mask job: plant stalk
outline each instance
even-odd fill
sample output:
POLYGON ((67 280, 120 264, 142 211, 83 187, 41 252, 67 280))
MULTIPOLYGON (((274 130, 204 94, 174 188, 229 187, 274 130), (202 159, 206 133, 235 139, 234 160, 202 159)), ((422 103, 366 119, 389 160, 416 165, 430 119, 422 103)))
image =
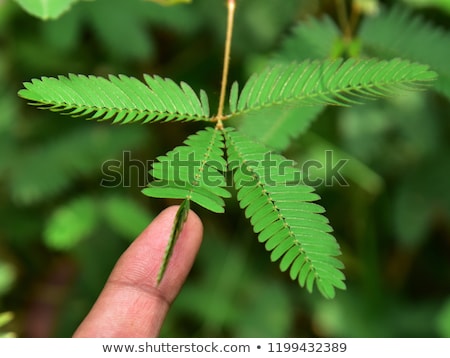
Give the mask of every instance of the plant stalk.
POLYGON ((352 28, 349 20, 345 3, 345 0, 335 0, 336 7, 338 20, 343 33, 346 40, 351 40, 352 36, 352 28))
POLYGON ((233 29, 235 9, 236 5, 235 0, 228 0, 227 4, 228 10, 227 26, 225 47, 223 71, 222 75, 221 90, 220 94, 218 112, 216 118, 217 122, 216 129, 223 129, 223 125, 222 120, 224 118, 223 113, 226 94, 230 58, 233 29))

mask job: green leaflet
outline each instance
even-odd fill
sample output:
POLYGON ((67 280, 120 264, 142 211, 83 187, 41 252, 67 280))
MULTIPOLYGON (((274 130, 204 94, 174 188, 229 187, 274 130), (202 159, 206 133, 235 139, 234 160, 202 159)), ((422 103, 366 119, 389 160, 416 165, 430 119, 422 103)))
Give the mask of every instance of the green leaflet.
POLYGON ((210 128, 208 128, 188 137, 183 146, 179 146, 165 155, 158 158, 158 162, 154 163, 150 172, 155 179, 143 190, 144 194, 151 197, 164 198, 184 199, 177 212, 157 279, 158 283, 162 280, 175 244, 181 232, 190 208, 190 202, 193 201, 211 211, 218 213, 224 212, 224 203, 223 198, 230 197, 230 193, 225 189, 226 181, 223 173, 228 165, 223 158, 223 132, 210 128))
POLYGON ((285 108, 275 111, 268 110, 258 114, 250 115, 245 115, 239 118, 238 130, 239 130, 256 139, 260 142, 277 151, 283 151, 288 148, 292 141, 309 130, 311 124, 320 114, 323 110, 325 106, 310 106, 312 107, 290 108, 285 108))
POLYGON ((0 312, 0 338, 15 338, 16 334, 12 332, 5 332, 3 327, 10 323, 14 319, 14 315, 12 312, 8 311, 9 312, 0 312))
POLYGON ((319 19, 311 17, 298 23, 292 30, 292 34, 283 41, 279 50, 274 57, 275 62, 284 62, 299 61, 309 59, 320 59, 333 58, 334 54, 332 50, 338 42, 342 35, 339 29, 330 16, 324 16, 319 19))
POLYGON ((173 251, 173 249, 177 241, 189 214, 190 206, 190 200, 186 199, 180 205, 175 217, 171 233, 166 248, 161 266, 158 274, 157 281, 158 285, 162 279, 167 268, 167 266, 173 251))
POLYGON ((155 179, 143 190, 144 194, 151 197, 181 199, 191 200, 211 211, 218 213, 224 212, 224 203, 223 199, 232 196, 225 188, 226 182, 223 172, 226 171, 227 164, 223 157, 223 149, 224 145, 222 132, 211 128, 207 128, 192 135, 185 142, 186 146, 179 146, 165 155, 158 158, 158 162, 154 163, 150 172, 155 179))
POLYGON ((340 249, 335 239, 330 233, 332 229, 325 216, 321 215, 323 208, 313 202, 320 198, 314 193, 312 188, 298 182, 301 174, 283 156, 271 153, 264 146, 250 140, 235 130, 223 131, 226 139, 229 169, 234 171, 234 180, 240 205, 245 211, 246 216, 249 217, 255 232, 259 234, 259 241, 265 244, 267 250, 271 252, 271 261, 280 261, 280 267, 283 272, 289 270, 291 278, 298 280, 300 286, 305 287, 311 292, 315 281, 319 290, 325 297, 330 298, 334 297, 336 288, 345 289, 344 276, 340 270, 344 265, 335 257, 340 255, 340 249))
POLYGON ((92 234, 99 219, 99 214, 97 210, 95 201, 89 197, 82 197, 71 201, 54 211, 54 212, 46 224, 44 235, 44 239, 47 246, 53 249, 60 250, 69 250, 88 237, 92 234))
MULTIPOLYGON (((109 158, 117 156, 125 148, 134 149, 149 140, 147 134, 139 128, 131 126, 125 127, 118 131, 108 125, 93 130, 88 126, 83 126, 77 129, 69 131, 49 140, 43 145, 21 150, 19 156, 14 157, 8 168, 11 177, 9 191, 13 199, 17 204, 26 205, 35 205, 55 198, 73 186, 76 179, 79 175, 86 175, 99 171, 99 164, 109 158), (70 160, 67 159, 70 152, 70 160)), ((102 180, 102 185, 107 186, 113 184, 102 180)))
POLYGON ((188 84, 182 82, 180 86, 170 79, 164 79, 158 76, 144 75, 145 84, 135 78, 122 75, 116 76, 110 75, 108 79, 101 77, 70 74, 68 77, 62 76, 55 78, 44 77, 24 83, 25 89, 19 90, 19 95, 40 108, 72 115, 77 117, 84 116, 90 119, 103 120, 111 120, 115 123, 170 121, 192 121, 209 120, 209 106, 206 94, 202 89, 199 98, 188 84))
POLYGON ((157 3, 161 5, 168 6, 176 5, 182 3, 190 3, 193 1, 191 0, 147 0, 145 1, 149 1, 157 3))
POLYGON ((365 18, 362 23, 359 36, 365 52, 370 55, 386 59, 397 57, 407 58, 407 59, 429 65, 431 69, 437 72, 439 76, 435 84, 436 89, 450 98, 450 70, 448 64, 448 60, 450 56, 450 39, 449 32, 434 26, 424 21, 421 17, 413 15, 411 11, 399 6, 395 6, 391 9, 382 12, 377 16, 365 18))
POLYGON ((253 75, 244 86, 239 96, 233 96, 234 101, 230 104, 230 108, 237 109, 231 113, 232 117, 272 108, 326 105, 345 105, 361 103, 362 99, 367 99, 395 94, 398 90, 419 90, 427 83, 436 78, 436 74, 428 70, 427 66, 412 63, 398 59, 387 61, 379 61, 375 59, 362 60, 354 59, 335 59, 337 60, 313 61, 305 61, 300 63, 280 64, 268 67, 262 73, 253 75))
POLYGON ((55 19, 59 17, 71 7, 74 3, 80 0, 15 0, 22 8, 31 14, 45 20, 51 19, 55 19))

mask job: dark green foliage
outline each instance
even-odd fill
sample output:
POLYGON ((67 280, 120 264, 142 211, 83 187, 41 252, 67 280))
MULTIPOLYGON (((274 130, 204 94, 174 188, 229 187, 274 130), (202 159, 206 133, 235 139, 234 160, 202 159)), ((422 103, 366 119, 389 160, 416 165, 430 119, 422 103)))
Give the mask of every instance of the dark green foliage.
POLYGON ((339 40, 341 36, 341 32, 333 20, 329 16, 325 16, 319 19, 315 18, 310 18, 300 23, 293 29, 291 34, 284 40, 281 47, 274 56, 274 62, 287 62, 304 60, 309 59, 325 59, 335 57, 332 52, 336 44, 339 40))
POLYGON ((126 146, 132 145, 137 146, 144 142, 146 136, 140 131, 132 128, 124 129, 120 134, 107 128, 81 128, 75 129, 56 138, 52 138, 45 144, 32 146, 10 156, 11 161, 8 166, 8 174, 11 179, 10 184, 10 194, 15 202, 25 204, 34 204, 50 198, 68 190, 75 181, 83 177, 97 173, 100 164, 112 155, 116 155, 126 146))
POLYGON ((448 32, 433 26, 423 20, 419 17, 413 16, 411 12, 399 7, 395 7, 390 10, 384 11, 378 16, 366 19, 363 23, 360 30, 360 36, 364 50, 368 55, 389 59, 400 56, 409 60, 427 64, 439 74, 436 84, 436 88, 448 97, 450 97, 450 70, 448 64, 448 58, 450 58, 450 40, 448 32))
POLYGON ((148 224, 153 217, 144 206, 126 197, 118 194, 94 198, 88 195, 76 198, 56 208, 45 225, 45 229, 43 233, 45 244, 51 248, 60 251, 69 251, 75 248, 84 240, 91 238, 98 231, 100 226, 108 223, 113 232, 124 238, 137 237, 148 224))
POLYGON ((239 129, 275 150, 280 151, 286 150, 290 146, 291 141, 307 131, 312 123, 323 110, 325 106, 307 106, 309 107, 289 108, 285 108, 275 113, 268 113, 265 115, 257 117, 253 115, 242 116, 238 124, 239 129), (258 127, 258 132, 254 129, 258 127))

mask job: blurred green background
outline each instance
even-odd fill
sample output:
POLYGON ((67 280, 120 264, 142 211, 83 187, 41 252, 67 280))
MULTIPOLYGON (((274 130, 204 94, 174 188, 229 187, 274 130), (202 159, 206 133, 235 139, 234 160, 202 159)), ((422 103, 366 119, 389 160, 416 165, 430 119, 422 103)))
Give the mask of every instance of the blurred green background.
MULTIPOLYGON (((23 337, 69 337, 93 304, 117 258, 158 212, 173 202, 150 199, 140 193, 148 178, 137 161, 145 163, 173 148, 198 128, 196 124, 166 124, 117 126, 80 120, 34 109, 16 96, 23 82, 35 77, 72 73, 103 75, 121 73, 141 78, 141 73, 158 74, 208 91, 214 109, 219 95, 226 13, 224 0, 193 0, 192 4, 165 7, 138 0, 101 0, 77 2, 57 20, 42 21, 25 12, 13 0, 0 1, 0 310, 14 312, 14 318, 4 329, 23 337), (103 162, 116 160, 127 181, 124 186, 101 187, 103 162)), ((440 88, 349 108, 326 108, 305 135, 281 146, 287 156, 301 163, 307 159, 324 160, 326 150, 333 150, 334 160, 349 159, 343 171, 349 186, 330 185, 317 188, 342 250, 348 289, 329 302, 316 293, 308 294, 272 263, 235 201, 228 200, 225 215, 214 215, 194 206, 206 226, 204 242, 188 281, 172 307, 161 334, 167 337, 450 337, 450 124, 449 83, 440 88)), ((277 0, 238 0, 230 77, 241 82, 269 61, 301 59, 331 54, 341 44, 337 32, 339 14, 335 1, 277 0), (324 49, 329 36, 331 47, 324 49), (291 42, 293 36, 304 43, 291 42)), ((387 34, 394 39, 401 37, 398 47, 410 46, 409 58, 418 61, 423 50, 444 80, 449 80, 450 1, 360 1, 363 18, 377 18, 377 11, 400 6, 441 31, 439 39, 396 33, 387 34), (435 42, 434 52, 420 47, 435 42)), ((340 52, 371 55, 369 46, 363 49, 370 30, 367 25, 359 39, 340 52)))

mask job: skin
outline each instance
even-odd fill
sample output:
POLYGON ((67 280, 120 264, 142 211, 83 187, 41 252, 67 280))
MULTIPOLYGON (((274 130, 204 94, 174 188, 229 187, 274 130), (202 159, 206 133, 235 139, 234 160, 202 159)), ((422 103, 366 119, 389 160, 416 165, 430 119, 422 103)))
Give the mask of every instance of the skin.
POLYGON ((158 272, 175 215, 179 207, 173 206, 168 208, 159 214, 154 220, 130 246, 122 255, 116 264, 104 288, 90 312, 75 332, 73 337, 106 337, 110 338, 127 337, 157 337, 169 308, 180 290, 192 266, 200 246, 203 234, 203 228, 200 218, 191 210, 177 242, 163 279, 159 285, 156 284, 158 272))

